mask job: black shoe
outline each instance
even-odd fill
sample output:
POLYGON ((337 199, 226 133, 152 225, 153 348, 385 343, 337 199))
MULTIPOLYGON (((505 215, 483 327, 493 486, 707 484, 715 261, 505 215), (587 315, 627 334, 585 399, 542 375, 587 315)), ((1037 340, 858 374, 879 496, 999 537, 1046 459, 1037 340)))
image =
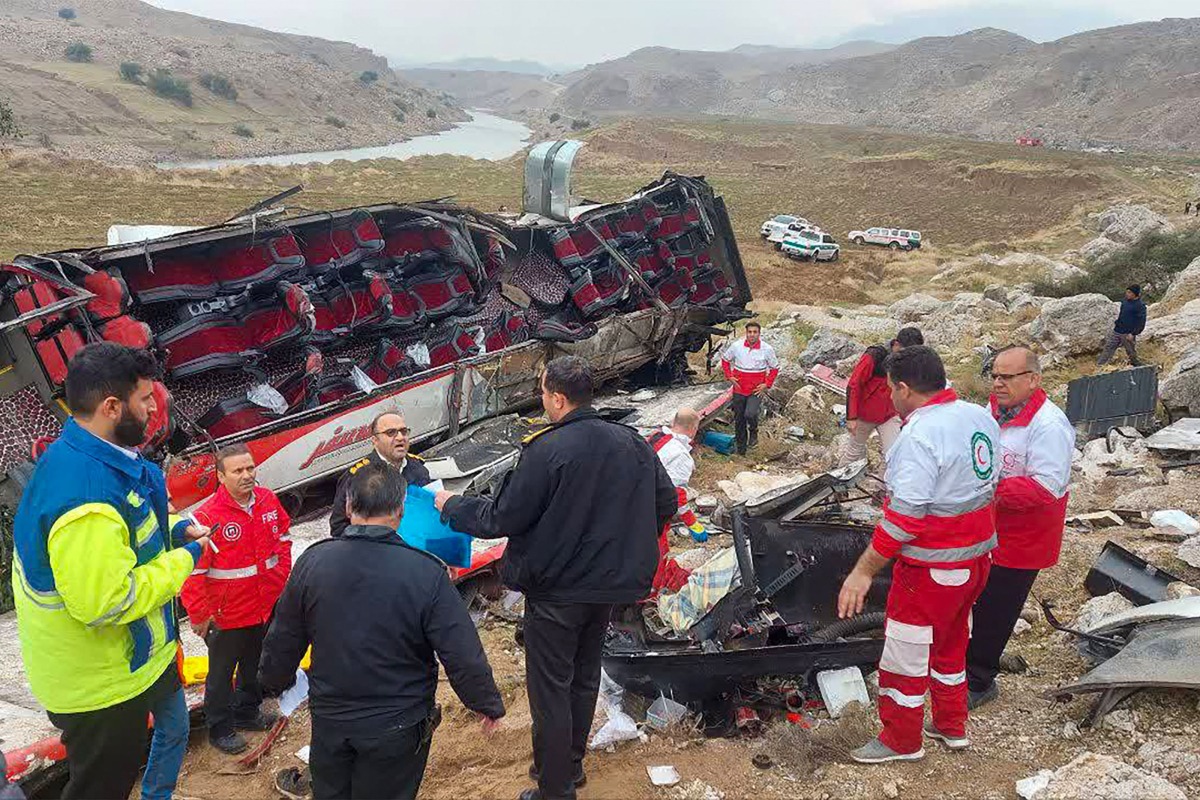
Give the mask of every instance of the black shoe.
MULTIPOLYGON (((583 788, 587 782, 587 777, 581 765, 578 769, 574 778, 574 785, 576 789, 583 788)), ((540 776, 535 766, 531 764, 528 771, 529 779, 536 783, 539 782, 540 776)))
POLYGON ((971 690, 968 691, 968 709, 973 710, 996 699, 999 694, 999 689, 997 684, 993 682, 986 688, 978 692, 971 690))
POLYGON ((750 435, 748 449, 753 449, 757 448, 758 444, 758 437, 757 433, 755 433, 750 435))
POLYGON ((265 713, 260 711, 256 717, 246 720, 239 720, 235 719, 234 724, 235 729, 247 731, 269 731, 279 719, 279 715, 274 713, 265 713))
POLYGON ((219 736, 212 736, 210 733, 210 744, 217 749, 228 755, 236 755, 246 750, 249 745, 245 738, 239 733, 235 731, 230 733, 219 736))
POLYGON ((538 788, 534 788, 525 790, 518 796, 518 800, 543 800, 543 796, 538 788))
POLYGON ((276 773, 274 786, 279 793, 290 800, 305 800, 311 793, 311 785, 309 772, 307 768, 301 769, 294 767, 289 767, 276 773))

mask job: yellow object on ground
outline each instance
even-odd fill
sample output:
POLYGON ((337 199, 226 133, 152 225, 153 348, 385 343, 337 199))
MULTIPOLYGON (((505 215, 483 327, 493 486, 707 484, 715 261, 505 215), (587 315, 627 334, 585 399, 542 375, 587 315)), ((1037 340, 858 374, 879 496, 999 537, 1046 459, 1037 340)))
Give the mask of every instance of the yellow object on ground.
MULTIPOLYGON (((209 666, 208 656, 189 656, 184 659, 183 670, 183 680, 186 687, 203 683, 207 677, 209 666)), ((311 646, 306 652, 299 666, 306 671, 311 667, 311 646)))

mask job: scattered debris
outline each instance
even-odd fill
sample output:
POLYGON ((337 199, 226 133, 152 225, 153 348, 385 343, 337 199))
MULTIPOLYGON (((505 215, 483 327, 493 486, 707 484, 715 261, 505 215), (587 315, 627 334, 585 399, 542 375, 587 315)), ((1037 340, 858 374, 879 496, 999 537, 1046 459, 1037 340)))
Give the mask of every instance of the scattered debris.
POLYGON ((801 473, 794 473, 790 475, 771 475, 763 473, 745 471, 737 474, 733 481, 718 481, 718 487, 734 504, 740 504, 785 486, 798 484, 807 481, 808 477, 801 473))
POLYGON ((694 502, 697 510, 706 513, 710 512, 716 508, 719 503, 718 498, 714 495, 708 494, 698 496, 694 502))
POLYGON ((816 680, 823 701, 831 717, 837 719, 848 705, 856 702, 869 707, 871 703, 861 671, 858 667, 847 667, 842 669, 821 671, 817 674, 816 680))
POLYGON ((1131 800, 1135 798, 1149 800, 1188 800, 1183 791, 1163 778, 1132 766, 1110 756, 1086 752, 1054 772, 1043 770, 1031 777, 1017 782, 1017 793, 1026 800, 1131 800))
POLYGON ((1109 713, 1103 718, 1102 727, 1106 729, 1113 730, 1129 734, 1134 734, 1137 730, 1138 717, 1137 713, 1129 709, 1120 709, 1109 713))
POLYGON ((688 710, 686 706, 676 702, 672 699, 660 694, 659 698, 654 701, 647 711, 646 720, 648 726, 659 731, 665 731, 683 721, 688 716, 688 710))
POLYGON ((1077 739, 1082 735, 1079 726, 1073 721, 1067 721, 1064 725, 1062 731, 1062 735, 1064 739, 1071 740, 1077 739))
POLYGON ((666 765, 661 766, 647 766, 646 770, 652 785, 659 787, 669 787, 674 786, 680 782, 681 778, 677 770, 674 766, 666 765))
POLYGON ((754 766, 760 769, 769 769, 774 765, 774 761, 768 754, 760 752, 754 755, 751 761, 754 766))
MULTIPOLYGON (((1104 436, 1114 428, 1130 428, 1149 431, 1154 425, 1154 412, 1157 404, 1158 382, 1157 366, 1141 366, 1076 379, 1069 382, 1065 412, 1072 424, 1083 427, 1089 437, 1104 436)), ((1108 330, 1112 323, 1110 319, 1103 327, 1089 329, 1083 333, 1090 339, 1096 339, 1096 345, 1074 354, 1094 353, 1099 348, 1099 338, 1095 334, 1095 330, 1108 330)), ((1119 434, 1128 437, 1131 433, 1122 429, 1119 434)), ((1082 295, 1086 298, 1103 296, 1082 295)), ((1110 435, 1109 450, 1113 449, 1110 435)))
POLYGON ((1093 530, 1120 526, 1125 524, 1123 519, 1112 511, 1100 511, 1088 513, 1073 515, 1066 518, 1065 523, 1069 525, 1080 525, 1093 530))
POLYGON ((725 795, 722 791, 699 780, 693 780, 688 785, 676 787, 673 796, 677 800, 724 800, 725 795))
POLYGON ((1190 536, 1200 535, 1200 522, 1182 510, 1174 509, 1153 512, 1150 516, 1150 523, 1157 527, 1168 527, 1177 529, 1190 536))
MULTIPOLYGON (((1156 432, 1146 439, 1146 446, 1154 450, 1192 452, 1200 452, 1200 418, 1190 417, 1179 420, 1156 432)), ((1161 383, 1160 391, 1163 401, 1173 406, 1187 407, 1193 403, 1197 404, 1197 413, 1200 413, 1200 373, 1200 350, 1181 361, 1170 375, 1177 375, 1181 366, 1188 361, 1189 367, 1187 374, 1195 378, 1195 385, 1189 385, 1186 391, 1175 399, 1170 376, 1161 383)))
POLYGON ((1098 559, 1085 578, 1084 586, 1094 598, 1114 591, 1119 593, 1136 605, 1155 603, 1165 600, 1168 586, 1179 579, 1112 541, 1107 541, 1104 546, 1098 559))
POLYGON ((1018 619, 1014 626, 1012 636, 1017 637, 1021 636, 1031 630, 1033 626, 1026 620, 1019 618, 1018 619))

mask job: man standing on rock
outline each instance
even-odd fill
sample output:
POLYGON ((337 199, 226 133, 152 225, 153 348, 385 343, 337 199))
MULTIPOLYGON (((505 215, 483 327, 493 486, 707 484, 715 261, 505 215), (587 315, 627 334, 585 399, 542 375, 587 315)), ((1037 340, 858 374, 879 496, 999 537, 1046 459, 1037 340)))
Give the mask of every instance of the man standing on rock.
POLYGON ((886 374, 886 360, 889 354, 909 346, 924 345, 922 332, 914 327, 905 327, 900 330, 887 348, 881 345, 870 346, 859 360, 849 378, 847 386, 847 427, 850 435, 840 452, 839 467, 866 458, 868 441, 872 433, 878 431, 882 452, 885 457, 901 430, 900 420, 892 401, 886 374))
POLYGON ((602 649, 613 605, 637 603, 648 595, 658 561, 657 538, 663 526, 677 511, 677 493, 667 472, 647 442, 632 428, 603 420, 591 406, 595 387, 593 371, 584 359, 569 355, 549 362, 542 377, 542 402, 551 426, 525 439, 519 461, 494 499, 437 493, 436 505, 454 529, 484 538, 509 537, 504 570, 505 583, 526 595, 524 625, 527 683, 532 718, 533 760, 529 774, 539 785, 520 794, 521 800, 573 800, 586 779, 582 764, 598 695, 602 649))
POLYGON ((991 412, 1000 426, 1001 468, 996 500, 998 546, 992 555, 993 565, 984 590, 973 610, 973 632, 967 655, 969 706, 972 710, 998 696, 996 681, 1001 656, 1039 571, 1056 565, 1061 547, 1076 433, 1063 412, 1050 401, 1041 386, 1041 368, 1036 354, 1023 347, 1002 349, 996 356, 992 368, 993 391, 990 401, 991 412))
POLYGON ((759 421, 763 397, 773 384, 779 372, 779 360, 772 346, 761 340, 761 325, 757 322, 752 321, 745 324, 745 339, 729 344, 722 356, 722 367, 725 377, 734 383, 733 407, 735 418, 735 441, 737 453, 741 455, 757 446, 759 421))
POLYGON ((946 384, 945 367, 930 347, 914 345, 889 357, 888 376, 894 403, 906 422, 888 457, 886 480, 889 496, 871 542, 844 583, 838 598, 839 617, 846 618, 862 612, 874 575, 895 558, 886 615, 885 644, 879 667, 879 714, 884 727, 879 737, 850 754, 860 764, 921 759, 925 692, 932 696, 932 719, 923 732, 954 750, 969 747, 966 728, 968 704, 965 662, 970 630, 970 613, 987 580, 991 550, 997 545, 993 499, 999 471, 993 458, 1001 435, 996 422, 983 408, 963 401, 946 384))
POLYGON ((1114 355, 1118 347, 1123 346, 1127 354, 1130 366, 1141 366, 1136 353, 1136 337, 1141 334, 1145 327, 1147 318, 1146 304, 1140 299, 1141 285, 1133 284, 1126 289, 1125 296, 1121 303, 1118 317, 1107 339, 1103 350, 1097 361, 1098 366, 1106 365, 1114 355))

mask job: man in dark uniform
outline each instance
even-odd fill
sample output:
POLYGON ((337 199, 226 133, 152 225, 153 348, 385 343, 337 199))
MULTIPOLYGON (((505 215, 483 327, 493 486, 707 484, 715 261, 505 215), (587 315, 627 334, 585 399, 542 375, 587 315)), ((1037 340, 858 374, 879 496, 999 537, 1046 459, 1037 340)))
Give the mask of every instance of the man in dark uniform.
POLYGON ((364 465, 385 463, 399 469, 407 484, 423 486, 431 482, 428 470, 418 456, 409 453, 409 429, 402 414, 395 412, 384 412, 376 417, 371 424, 371 440, 374 448, 370 454, 353 465, 340 477, 336 489, 330 516, 330 531, 332 537, 339 538, 350 523, 346 513, 346 490, 351 476, 364 465))
POLYGON ((648 595, 658 562, 658 533, 677 510, 677 494, 671 480, 649 444, 633 428, 606 422, 591 407, 595 380, 586 360, 565 356, 549 363, 542 379, 542 401, 551 426, 527 438, 519 461, 494 500, 439 492, 435 503, 455 529, 483 538, 509 537, 503 573, 507 584, 527 595, 524 622, 528 693, 531 707, 534 760, 530 773, 539 786, 522 793, 522 800, 573 800, 584 779, 582 761, 598 695, 602 647, 613 604, 636 603, 648 595))
POLYGON ((309 673, 312 722, 310 762, 314 800, 412 800, 417 795, 440 713, 435 703, 440 660, 451 686, 465 706, 481 716, 485 735, 494 733, 506 711, 477 632, 464 603, 448 577, 443 561, 405 544, 396 532, 401 520, 406 486, 397 469, 381 464, 360 468, 348 484, 352 521, 342 537, 315 543, 300 557, 282 594, 264 644, 259 671, 260 683, 269 694, 278 694, 293 683, 302 656, 311 643, 314 655, 309 673))

